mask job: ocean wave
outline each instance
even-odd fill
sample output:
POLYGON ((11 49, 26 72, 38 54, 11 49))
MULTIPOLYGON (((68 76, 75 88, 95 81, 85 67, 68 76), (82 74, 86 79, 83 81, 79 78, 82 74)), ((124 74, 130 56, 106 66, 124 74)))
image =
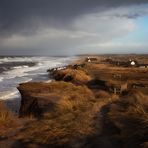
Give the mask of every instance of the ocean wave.
POLYGON ((5 100, 12 99, 20 97, 20 95, 18 91, 16 90, 12 90, 10 91, 6 91, 0 92, 0 100, 5 100))
POLYGON ((3 77, 0 77, 0 82, 3 81, 3 77))
POLYGON ((31 61, 30 62, 33 60, 29 57, 3 57, 5 58, 0 58, 0 63, 11 62, 22 62, 29 61, 27 62, 31 61))
POLYGON ((30 67, 28 65, 24 65, 22 66, 14 66, 13 69, 17 69, 26 68, 30 67))
MULTIPOLYGON (((17 88, 16 88, 18 84, 27 82, 32 81, 45 81, 43 82, 49 83, 50 81, 49 77, 48 79, 47 69, 57 67, 64 66, 66 65, 73 60, 73 58, 55 57, 13 57, 15 58, 9 57, 4 58, 0 59, 0 63, 3 62, 22 62, 22 65, 12 65, 11 69, 4 71, 1 73, 0 74, 0 100, 6 100, 14 98, 20 97, 18 92, 17 88), (31 62, 36 63, 35 65, 31 66, 30 66, 24 63, 27 62, 31 62)), ((6 63, 2 64, 5 65, 5 64, 6 63)))
POLYGON ((15 67, 14 69, 7 71, 3 72, 5 80, 6 79, 11 79, 17 77, 22 77, 30 75, 28 73, 28 72, 33 71, 39 69, 39 67, 35 66, 31 67, 27 66, 17 66, 19 67, 15 67))
POLYGON ((19 69, 23 67, 21 66, 17 66, 13 67, 13 69, 19 69))
MULTIPOLYGON (((16 87, 12 87, 12 85, 9 89, 11 90, 4 90, 0 91, 0 100, 8 100, 18 98, 20 98, 20 94, 16 87)), ((15 85, 18 85, 20 83, 25 83, 33 80, 30 78, 25 80, 22 79, 22 81, 15 82, 18 83, 15 85)))

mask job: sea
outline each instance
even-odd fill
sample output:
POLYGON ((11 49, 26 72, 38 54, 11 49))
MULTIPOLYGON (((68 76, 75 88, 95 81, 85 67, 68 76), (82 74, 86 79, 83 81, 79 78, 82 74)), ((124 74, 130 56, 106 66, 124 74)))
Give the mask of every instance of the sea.
POLYGON ((16 56, 6 57, 2 56, 4 57, 0 57, 0 101, 4 101, 6 104, 10 109, 11 110, 17 113, 19 110, 20 103, 21 99, 21 96, 18 90, 17 91, 17 87, 20 83, 31 82, 29 81, 42 82, 46 82, 51 80, 47 71, 48 69, 58 67, 65 66, 70 63, 76 59, 76 57, 45 57, 47 56, 42 57, 34 56, 30 57, 16 56))

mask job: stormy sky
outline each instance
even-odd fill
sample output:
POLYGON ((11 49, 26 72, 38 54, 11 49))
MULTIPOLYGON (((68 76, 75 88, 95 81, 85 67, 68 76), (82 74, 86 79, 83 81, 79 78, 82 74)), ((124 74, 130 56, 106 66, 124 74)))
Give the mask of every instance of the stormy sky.
POLYGON ((85 54, 89 53, 93 54, 114 53, 148 53, 148 44, 147 40, 148 32, 148 0, 0 0, 0 55, 68 55, 85 54))

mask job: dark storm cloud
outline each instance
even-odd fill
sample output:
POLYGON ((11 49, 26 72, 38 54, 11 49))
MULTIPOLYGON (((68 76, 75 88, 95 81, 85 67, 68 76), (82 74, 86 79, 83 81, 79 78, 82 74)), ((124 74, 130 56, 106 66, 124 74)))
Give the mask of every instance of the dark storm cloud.
MULTIPOLYGON (((8 35, 20 33, 25 35, 29 35, 35 33, 36 29, 37 31, 39 26, 45 26, 64 27, 68 27, 68 25, 73 22, 71 21, 73 20, 79 16, 84 14, 88 14, 94 12, 106 10, 113 7, 114 7, 139 4, 147 3, 148 1, 146 0, 121 0, 123 1, 117 0, 0 0, 0 36, 6 36, 8 35)), ((134 16, 135 18, 138 14, 134 16)))

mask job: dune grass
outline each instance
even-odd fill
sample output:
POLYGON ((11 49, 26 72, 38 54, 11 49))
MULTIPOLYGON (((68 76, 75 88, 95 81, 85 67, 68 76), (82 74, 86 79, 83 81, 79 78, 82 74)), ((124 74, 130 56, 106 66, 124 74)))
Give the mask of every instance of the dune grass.
POLYGON ((120 132, 120 135, 118 132, 116 136, 123 142, 123 146, 126 147, 133 147, 138 148, 145 144, 145 142, 148 142, 147 136, 148 134, 148 101, 146 96, 145 96, 140 92, 134 92, 133 96, 130 97, 126 99, 122 99, 119 101, 118 101, 110 106, 110 109, 107 115, 107 120, 117 128, 120 132))
MULTIPOLYGON (((46 90, 42 89, 42 86, 46 85, 46 89, 48 90, 48 96, 46 91, 46 96, 48 99, 52 99, 56 98, 52 96, 57 96, 61 98, 54 102, 54 106, 53 110, 44 113, 44 116, 39 120, 31 123, 27 125, 21 134, 22 135, 22 139, 21 140, 25 143, 32 141, 30 142, 38 143, 42 145, 46 145, 54 147, 55 146, 61 146, 65 145, 67 146, 74 145, 78 144, 80 148, 82 144, 83 146, 84 139, 88 136, 92 135, 96 132, 94 124, 95 120, 95 118, 101 107, 110 102, 110 98, 103 99, 109 95, 105 92, 100 92, 102 99, 98 99, 96 99, 94 93, 84 85, 77 85, 70 83, 61 81, 59 82, 52 82, 49 84, 40 84, 40 88, 40 89, 44 91, 46 90)), ((19 87, 28 89, 28 87, 34 87, 32 86, 39 88, 39 84, 30 83, 26 84, 23 84, 19 87)), ((36 88, 34 91, 36 92, 36 88)), ((31 93, 34 94, 34 92, 31 93)))
POLYGON ((19 119, 15 116, 14 116, 12 112, 8 110, 8 109, 4 104, 3 102, 0 102, 0 136, 4 135, 8 132, 14 128, 16 128, 19 124, 19 119))
POLYGON ((84 70, 80 70, 79 68, 79 70, 67 68, 68 69, 56 71, 54 74, 55 79, 58 80, 62 80, 68 82, 72 82, 76 84, 84 84, 91 80, 91 77, 87 74, 86 73, 84 70))
MULTIPOLYGON (((98 141, 102 138, 106 142, 110 142, 114 147, 114 143, 122 142, 119 145, 126 148, 131 147, 137 148, 142 147, 146 147, 147 143, 148 127, 148 103, 147 96, 140 92, 136 91, 132 91, 126 96, 122 96, 115 95, 103 90, 98 89, 98 90, 89 89, 86 84, 95 77, 101 78, 102 76, 106 81, 110 81, 114 72, 123 72, 130 69, 123 68, 119 71, 119 68, 114 67, 114 68, 107 66, 95 64, 87 64, 84 70, 82 69, 77 70, 68 68, 64 70, 59 70, 54 73, 55 79, 59 81, 48 83, 36 83, 32 82, 23 84, 18 87, 21 93, 26 95, 27 98, 32 98, 52 100, 53 106, 52 110, 45 111, 40 119, 31 122, 26 125, 19 135, 19 140, 27 146, 30 144, 45 146, 54 148, 55 147, 70 147, 79 148, 83 147, 88 137, 93 137, 98 141), (103 109, 107 106, 107 110, 103 109), (105 75, 109 73, 111 75, 105 75), (108 72, 108 67, 110 70, 108 72)), ((92 144, 94 143, 90 143, 90 148, 92 144)))
POLYGON ((0 102, 0 122, 1 126, 3 123, 7 123, 11 122, 12 119, 13 121, 13 116, 11 112, 8 110, 4 104, 5 103, 0 102))

